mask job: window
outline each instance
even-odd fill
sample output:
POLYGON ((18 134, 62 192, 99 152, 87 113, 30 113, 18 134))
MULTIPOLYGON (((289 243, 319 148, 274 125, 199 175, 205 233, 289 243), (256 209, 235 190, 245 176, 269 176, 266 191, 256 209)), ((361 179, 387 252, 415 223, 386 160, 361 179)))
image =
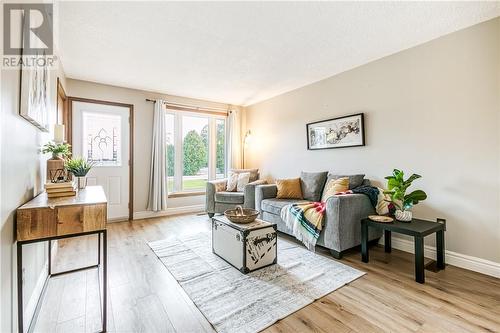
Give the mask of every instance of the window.
POLYGON ((216 179, 220 179, 225 177, 226 173, 226 128, 225 119, 217 119, 216 122, 216 179))
POLYGON ((209 173, 208 167, 209 143, 209 117, 187 116, 183 115, 182 120, 183 146, 183 164, 182 191, 201 190, 205 188, 209 173))
POLYGON ((175 162, 174 164, 175 158, 175 145, 174 124, 175 118, 173 114, 166 114, 167 148, 167 188, 168 192, 173 192, 174 188, 174 174, 175 162))
POLYGON ((167 146, 168 164, 167 180, 169 193, 182 192, 201 192, 205 191, 207 180, 224 178, 226 174, 226 118, 222 116, 172 110, 167 108, 167 146))
POLYGON ((117 115, 86 112, 82 113, 83 145, 83 158, 90 162, 94 162, 96 166, 121 166, 121 117, 117 115))

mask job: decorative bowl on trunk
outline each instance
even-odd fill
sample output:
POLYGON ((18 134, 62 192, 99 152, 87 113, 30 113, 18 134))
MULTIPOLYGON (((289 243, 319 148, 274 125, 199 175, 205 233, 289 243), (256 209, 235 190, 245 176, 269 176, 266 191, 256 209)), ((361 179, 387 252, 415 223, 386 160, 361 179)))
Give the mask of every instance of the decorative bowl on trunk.
POLYGON ((224 214, 231 222, 236 223, 244 224, 245 223, 250 223, 254 221, 257 217, 259 213, 259 211, 252 209, 247 208, 243 208, 237 205, 235 209, 229 209, 224 212, 224 214))

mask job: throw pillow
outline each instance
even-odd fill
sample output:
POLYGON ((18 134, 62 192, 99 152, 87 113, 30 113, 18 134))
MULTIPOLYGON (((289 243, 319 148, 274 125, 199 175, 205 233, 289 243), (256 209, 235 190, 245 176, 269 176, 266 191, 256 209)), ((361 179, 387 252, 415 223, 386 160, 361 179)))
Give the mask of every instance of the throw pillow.
POLYGON ((277 190, 277 194, 276 198, 281 199, 301 199, 303 198, 301 189, 300 178, 295 178, 293 179, 277 179, 276 182, 277 190))
POLYGON ((251 173, 249 172, 243 172, 245 173, 240 173, 238 174, 237 185, 237 191, 240 192, 244 191, 245 186, 248 184, 251 176, 251 173))
POLYGON ((259 179, 259 169, 257 168, 253 168, 255 169, 231 169, 230 172, 239 173, 237 174, 242 173, 248 172, 251 174, 250 177, 250 183, 259 179))
POLYGON ((349 190, 349 179, 348 177, 344 177, 342 178, 329 180, 326 185, 323 193, 322 200, 324 203, 330 197, 346 191, 349 190))
POLYGON ((230 172, 229 171, 227 184, 226 191, 231 192, 233 192, 237 190, 238 177, 238 173, 230 172))
POLYGON ((390 206, 391 197, 389 194, 385 194, 383 189, 379 188, 378 189, 379 193, 378 195, 377 202, 376 211, 378 215, 386 215, 390 213, 389 204, 390 206))
POLYGON ((347 177, 349 178, 349 189, 353 189, 357 187, 362 185, 364 180, 365 175, 364 174, 346 175, 336 175, 330 174, 327 179, 327 183, 332 179, 337 179, 347 177))
POLYGON ((328 172, 327 171, 323 172, 302 172, 300 177, 301 183, 301 187, 304 200, 309 200, 314 202, 318 202, 320 200, 323 189, 327 178, 328 172))

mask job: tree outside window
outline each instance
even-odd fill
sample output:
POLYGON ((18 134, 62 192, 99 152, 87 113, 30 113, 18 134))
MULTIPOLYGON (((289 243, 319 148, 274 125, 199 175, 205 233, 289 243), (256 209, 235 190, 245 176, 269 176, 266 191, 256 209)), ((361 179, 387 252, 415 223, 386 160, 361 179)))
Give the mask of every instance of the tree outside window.
MULTIPOLYGON (((225 174, 226 157, 225 138, 225 119, 203 116, 196 116, 177 114, 176 117, 181 117, 175 126, 180 125, 175 130, 180 130, 183 134, 182 144, 177 149, 172 138, 167 141, 167 165, 169 192, 177 190, 203 190, 209 177, 209 160, 214 160, 216 178, 223 178, 225 174), (182 157, 182 173, 180 181, 181 189, 174 188, 174 181, 176 169, 175 159, 182 157), (210 142, 209 127, 213 125, 216 131, 215 142, 210 142), (210 144, 215 145, 215 156, 209 156, 210 148, 210 144), (175 150, 180 148, 178 157, 175 150)), ((174 126, 174 114, 170 113, 172 117, 166 120, 172 123, 169 127, 174 126)))

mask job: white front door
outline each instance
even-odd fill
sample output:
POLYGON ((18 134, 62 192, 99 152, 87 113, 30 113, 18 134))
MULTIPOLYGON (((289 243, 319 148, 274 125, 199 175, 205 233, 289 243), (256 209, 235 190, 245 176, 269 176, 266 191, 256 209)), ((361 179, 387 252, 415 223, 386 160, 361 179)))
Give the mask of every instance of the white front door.
POLYGON ((89 171, 87 185, 101 185, 106 193, 108 201, 108 220, 123 220, 129 218, 129 148, 130 128, 129 123, 130 109, 127 107, 76 101, 72 101, 72 139, 73 157, 82 157, 88 161, 93 161, 96 165, 89 171))

